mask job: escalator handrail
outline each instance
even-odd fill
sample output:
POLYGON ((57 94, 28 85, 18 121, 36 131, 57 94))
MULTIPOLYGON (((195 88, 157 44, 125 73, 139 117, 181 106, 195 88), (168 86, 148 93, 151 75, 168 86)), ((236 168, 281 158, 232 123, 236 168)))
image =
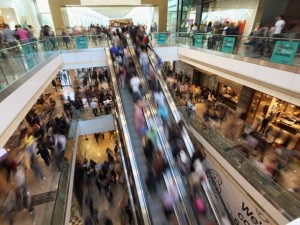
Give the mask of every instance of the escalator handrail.
MULTIPOLYGON (((160 70, 157 72, 161 88, 162 88, 164 94, 172 113, 177 124, 181 119, 180 113, 177 108, 165 82, 163 78, 162 77, 162 73, 164 73, 160 70)), ((215 217, 219 225, 223 224, 222 223, 222 218, 218 211, 217 207, 214 200, 213 199, 215 198, 212 193, 211 195, 212 189, 208 181, 208 179, 204 179, 201 183, 203 187, 204 191, 205 194, 209 202, 215 217)), ((183 127, 182 132, 182 137, 183 139, 190 156, 192 158, 193 154, 195 150, 193 146, 192 142, 185 127, 183 127)), ((152 61, 150 56, 148 55, 150 61, 153 68, 153 61, 152 61)), ((155 53, 154 49, 153 47, 153 52, 155 53)), ((228 217, 231 219, 229 216, 228 217)))
MULTIPOLYGON (((117 119, 117 111, 115 108, 113 111, 113 116, 116 129, 117 139, 118 143, 118 147, 121 154, 121 159, 125 176, 129 197, 129 199, 132 210, 135 223, 136 224, 138 224, 136 212, 134 205, 133 196, 130 186, 130 182, 129 180, 127 167, 125 161, 124 150, 122 145, 121 138, 119 132, 120 125, 117 119)), ((125 149, 125 146, 124 147, 125 149)))
MULTIPOLYGON (((149 107, 150 111, 155 119, 154 120, 155 123, 158 131, 158 137, 160 138, 160 142, 162 143, 164 151, 171 169, 171 174, 172 174, 178 190, 179 196, 180 196, 183 203, 184 210, 186 215, 189 222, 189 224, 195 224, 196 219, 195 218, 193 213, 191 213, 191 207, 187 207, 187 205, 191 206, 184 199, 183 195, 187 196, 187 193, 184 187, 185 186, 183 183, 180 173, 179 173, 173 157, 171 153, 170 147, 168 143, 167 139, 163 130, 162 122, 158 120, 158 118, 153 115, 157 115, 157 110, 155 104, 153 104, 154 100, 152 95, 148 93, 146 96, 148 99, 149 107)), ((132 45, 130 46, 133 51, 129 50, 130 54, 131 54, 137 68, 138 66, 141 71, 141 68, 137 59, 137 62, 136 60, 136 56, 130 38, 127 43, 132 45)), ((150 90, 146 81, 144 76, 140 74, 138 68, 137 71, 139 74, 142 84, 144 84, 144 89, 146 90, 150 90)), ((170 180, 166 181, 170 183, 166 186, 171 185, 170 180)))
POLYGON ((149 225, 152 224, 149 211, 147 206, 147 202, 145 198, 146 193, 144 191, 139 171, 137 164, 136 159, 133 148, 133 146, 127 124, 120 94, 117 82, 113 64, 109 48, 105 48, 108 64, 110 70, 111 76, 112 81, 115 94, 116 102, 117 107, 118 107, 120 122, 122 126, 125 140, 127 145, 128 154, 131 160, 130 161, 137 190, 138 194, 138 197, 142 213, 143 219, 145 225, 149 225))

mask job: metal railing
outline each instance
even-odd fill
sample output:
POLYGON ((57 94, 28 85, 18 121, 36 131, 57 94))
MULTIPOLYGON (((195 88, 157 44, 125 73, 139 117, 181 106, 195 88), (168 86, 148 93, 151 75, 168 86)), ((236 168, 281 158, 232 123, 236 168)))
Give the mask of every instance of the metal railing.
POLYGON ((300 201, 296 197, 292 196, 291 192, 274 182, 270 175, 269 175, 243 154, 239 149, 237 144, 224 137, 217 129, 212 126, 207 126, 204 120, 204 118, 196 114, 191 117, 188 116, 184 105, 183 107, 177 99, 176 94, 172 92, 171 88, 169 88, 170 92, 172 93, 173 99, 177 107, 181 114, 188 123, 192 127, 212 146, 255 188, 283 215, 289 220, 297 218, 300 214, 300 201))
POLYGON ((117 81, 112 60, 110 54, 110 50, 107 48, 105 49, 109 68, 110 68, 111 76, 112 81, 116 99, 116 104, 118 109, 119 115, 119 120, 121 124, 123 129, 122 129, 126 143, 129 157, 130 157, 130 164, 133 172, 135 184, 137 189, 138 196, 138 200, 140 205, 141 210, 144 224, 147 225, 153 224, 151 222, 150 214, 148 210, 147 201, 145 198, 146 194, 143 187, 142 179, 140 175, 138 167, 133 148, 133 146, 127 126, 127 122, 125 116, 125 114, 123 108, 117 81))

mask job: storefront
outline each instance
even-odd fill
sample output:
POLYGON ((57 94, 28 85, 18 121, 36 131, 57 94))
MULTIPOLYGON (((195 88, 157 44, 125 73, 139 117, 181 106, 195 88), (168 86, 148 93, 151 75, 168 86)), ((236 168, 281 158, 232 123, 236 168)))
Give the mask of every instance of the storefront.
POLYGON ((240 98, 240 94, 243 86, 242 85, 221 77, 203 70, 198 68, 195 68, 193 76, 192 84, 198 86, 207 88, 215 93, 215 97, 219 97, 221 101, 229 107, 234 110, 236 110, 238 102, 240 98))
POLYGON ((269 123, 270 123, 292 134, 296 134, 300 132, 300 107, 279 99, 261 92, 255 91, 248 113, 248 118, 247 116, 248 121, 253 121, 256 117, 265 118, 269 118, 269 123))
POLYGON ((225 104, 229 107, 234 110, 236 110, 238 102, 240 98, 240 94, 243 86, 239 84, 223 78, 218 76, 217 75, 216 81, 217 79, 218 85, 217 93, 219 97, 220 97, 224 104, 225 104))

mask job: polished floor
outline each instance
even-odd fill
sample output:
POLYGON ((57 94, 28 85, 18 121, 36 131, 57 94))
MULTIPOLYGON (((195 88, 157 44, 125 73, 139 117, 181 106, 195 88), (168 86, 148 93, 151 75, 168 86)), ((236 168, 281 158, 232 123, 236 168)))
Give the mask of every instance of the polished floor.
MULTIPOLYGON (((84 185, 84 201, 88 193, 88 189, 90 189, 92 199, 94 208, 98 211, 101 222, 104 217, 109 217, 112 221, 114 225, 120 225, 129 224, 121 220, 121 214, 123 219, 124 220, 128 220, 127 216, 121 213, 121 207, 124 207, 127 202, 128 198, 127 191, 119 184, 117 176, 117 182, 112 184, 113 199, 113 203, 109 203, 108 199, 105 197, 103 189, 100 194, 93 178, 92 181, 91 186, 84 185)), ((88 160, 92 160, 98 163, 98 162, 102 163, 108 160, 106 152, 106 148, 114 149, 115 139, 116 141, 114 132, 103 132, 104 139, 100 136, 98 142, 98 144, 93 134, 80 136, 79 143, 80 156, 88 160)), ((72 200, 73 207, 69 224, 72 225, 83 224, 85 219, 90 216, 90 211, 86 204, 83 204, 83 211, 79 212, 78 204, 74 198, 72 200)), ((119 162, 116 161, 116 171, 119 169, 119 162)), ((116 160, 118 159, 114 156, 116 160)))

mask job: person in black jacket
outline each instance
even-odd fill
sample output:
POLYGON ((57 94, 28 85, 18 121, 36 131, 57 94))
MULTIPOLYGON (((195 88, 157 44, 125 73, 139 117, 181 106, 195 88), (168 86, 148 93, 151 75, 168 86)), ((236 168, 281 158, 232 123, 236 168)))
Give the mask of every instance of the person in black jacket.
POLYGON ((37 154, 40 154, 42 159, 43 159, 45 163, 49 168, 50 164, 50 157, 48 149, 47 149, 45 141, 40 140, 37 144, 37 148, 38 150, 37 154))

